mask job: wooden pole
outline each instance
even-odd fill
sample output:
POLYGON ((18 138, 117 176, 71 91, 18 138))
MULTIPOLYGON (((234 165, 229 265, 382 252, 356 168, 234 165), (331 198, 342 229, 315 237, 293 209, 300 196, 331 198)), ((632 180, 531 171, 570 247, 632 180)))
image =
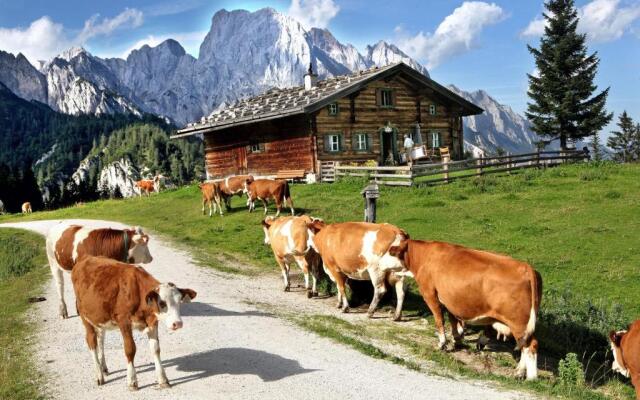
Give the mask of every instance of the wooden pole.
POLYGON ((447 153, 443 155, 442 159, 444 174, 444 182, 447 183, 449 182, 449 175, 448 170, 450 159, 450 155, 447 153))
MULTIPOLYGON (((511 160, 512 162, 511 153, 509 152, 507 152, 507 163, 508 161, 507 167, 510 168, 512 167, 511 160)), ((507 173, 510 175, 511 173, 510 169, 507 173)))
POLYGON ((476 170, 476 174, 478 175, 482 175, 482 174, 483 156, 481 156, 477 159, 476 163, 477 167, 476 170))
POLYGON ((361 191, 364 198, 364 203, 365 207, 364 212, 364 221, 374 223, 376 222, 376 213, 377 209, 376 205, 376 201, 379 196, 379 188, 377 184, 370 184, 361 191))

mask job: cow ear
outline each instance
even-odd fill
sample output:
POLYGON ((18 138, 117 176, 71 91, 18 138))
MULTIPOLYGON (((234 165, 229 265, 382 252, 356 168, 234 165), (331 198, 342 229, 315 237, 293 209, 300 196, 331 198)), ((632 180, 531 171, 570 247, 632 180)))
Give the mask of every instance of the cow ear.
POLYGON ((272 218, 270 217, 268 217, 261 221, 262 226, 268 229, 271 225, 272 221, 272 218))
POLYGON ((612 343, 614 343, 615 346, 619 347, 623 336, 624 336, 624 332, 620 332, 612 331, 609 333, 609 337, 612 343))
POLYGON ((317 233, 327 225, 321 220, 317 220, 317 219, 307 225, 308 227, 314 234, 317 233))
POLYGON ((159 293, 154 289, 149 292, 146 296, 146 300, 147 306, 152 307, 155 305, 157 309, 158 307, 159 297, 159 293))
POLYGON ((407 240, 402 240, 398 246, 394 246, 389 249, 389 254, 400 259, 404 259, 404 257, 408 248, 408 245, 409 241, 407 240))
POLYGON ((177 290, 179 290, 182 296, 182 303, 188 303, 195 298, 197 294, 198 293, 191 289, 184 289, 180 288, 177 290))

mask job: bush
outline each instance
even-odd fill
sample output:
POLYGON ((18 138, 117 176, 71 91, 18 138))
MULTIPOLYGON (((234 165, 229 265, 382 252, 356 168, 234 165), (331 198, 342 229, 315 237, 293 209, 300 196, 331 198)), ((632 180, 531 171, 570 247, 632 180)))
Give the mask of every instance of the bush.
POLYGON ((585 381, 584 372, 582 368, 582 365, 575 353, 568 353, 565 358, 560 361, 558 365, 558 378, 560 385, 567 387, 579 387, 584 386, 585 381))

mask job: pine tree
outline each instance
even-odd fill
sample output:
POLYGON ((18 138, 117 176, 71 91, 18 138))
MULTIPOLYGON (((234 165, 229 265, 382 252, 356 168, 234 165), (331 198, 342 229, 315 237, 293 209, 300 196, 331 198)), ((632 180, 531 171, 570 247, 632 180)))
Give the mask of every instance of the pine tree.
POLYGON ((528 104, 527 117, 532 122, 534 131, 540 135, 553 138, 559 137, 561 148, 566 150, 568 138, 576 139, 591 136, 610 122, 613 115, 604 110, 609 88, 592 97, 597 88, 594 82, 599 62, 596 52, 587 56, 586 35, 577 33, 578 20, 577 13, 573 0, 549 0, 545 5, 547 12, 543 15, 546 20, 545 32, 540 41, 540 49, 528 46, 529 52, 534 56, 538 75, 528 74, 529 84, 528 94, 532 101, 528 104))
POLYGON ((629 116, 625 110, 619 117, 617 125, 620 130, 611 132, 612 135, 609 138, 607 144, 615 153, 615 158, 620 161, 625 162, 636 160, 640 157, 640 135, 638 132, 638 128, 634 123, 633 119, 629 116))
POLYGON ((601 161, 603 158, 603 151, 602 146, 598 132, 595 132, 592 137, 592 140, 590 144, 591 149, 593 153, 593 157, 594 161, 601 161))

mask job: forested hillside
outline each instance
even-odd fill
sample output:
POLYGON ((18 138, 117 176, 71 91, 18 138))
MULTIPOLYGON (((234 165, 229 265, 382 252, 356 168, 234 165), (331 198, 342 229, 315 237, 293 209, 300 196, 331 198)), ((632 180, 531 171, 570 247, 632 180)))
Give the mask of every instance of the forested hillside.
POLYGON ((37 209, 46 206, 52 208, 78 201, 95 199, 102 195, 119 195, 112 192, 99 192, 98 183, 103 167, 117 160, 126 160, 134 167, 147 168, 143 172, 164 174, 179 183, 190 180, 202 173, 202 145, 199 140, 168 142, 169 131, 174 128, 157 117, 151 115, 137 116, 120 114, 97 116, 87 115, 73 116, 57 113, 42 103, 20 99, 0 82, 0 197, 9 211, 18 211, 22 201, 31 201, 37 209), (82 164, 91 164, 86 174, 74 174, 82 164), (88 156, 96 161, 92 164, 86 162, 88 156), (39 195, 38 191, 42 192, 43 200, 39 195), (117 136, 111 139, 113 133, 117 136))

